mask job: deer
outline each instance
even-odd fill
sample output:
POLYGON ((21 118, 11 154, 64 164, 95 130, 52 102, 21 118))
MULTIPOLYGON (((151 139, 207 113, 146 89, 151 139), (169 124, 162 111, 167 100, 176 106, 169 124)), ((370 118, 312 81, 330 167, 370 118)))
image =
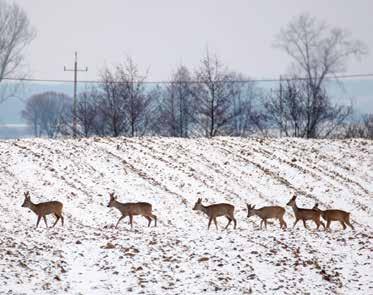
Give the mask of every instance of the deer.
POLYGON ((293 228, 294 228, 298 221, 301 220, 303 221, 303 224, 306 229, 308 229, 306 222, 308 220, 312 220, 316 223, 317 227, 318 230, 321 223, 321 225, 322 225, 325 230, 325 225, 320 219, 321 215, 319 211, 311 209, 299 208, 296 204, 296 200, 297 196, 293 194, 293 197, 288 201, 287 205, 292 207, 294 212, 295 218, 296 219, 294 223, 293 228))
POLYGON ((47 220, 45 215, 54 214, 56 218, 56 220, 52 227, 54 227, 57 223, 60 218, 63 227, 64 223, 64 218, 62 215, 63 203, 62 203, 58 201, 51 201, 39 203, 37 204, 32 202, 31 200, 29 191, 28 191, 24 193, 24 195, 25 199, 21 207, 25 207, 30 209, 38 216, 37 219, 36 228, 37 228, 40 222, 41 218, 43 218, 46 226, 48 228, 47 220))
POLYGON ((316 203, 313 208, 313 210, 320 212, 322 218, 327 222, 326 225, 326 229, 329 230, 330 228, 331 221, 339 221, 341 224, 344 231, 346 228, 346 224, 349 225, 354 231, 354 228, 350 222, 350 213, 345 211, 336 209, 322 210, 318 208, 318 203, 316 203))
POLYGON ((283 207, 277 206, 269 206, 263 207, 259 209, 255 209, 255 204, 253 207, 249 204, 247 204, 248 213, 247 217, 254 216, 256 215, 261 218, 260 229, 262 229, 263 222, 266 230, 267 228, 267 219, 278 219, 280 223, 280 228, 286 229, 287 225, 283 218, 284 214, 285 214, 285 210, 283 207))
POLYGON ((153 219, 156 227, 157 225, 157 216, 152 213, 152 205, 149 203, 144 202, 128 203, 122 203, 118 201, 117 202, 117 198, 114 193, 109 193, 110 199, 108 204, 107 207, 112 207, 118 209, 121 213, 122 214, 117 223, 115 227, 116 228, 117 228, 120 221, 127 216, 129 216, 129 222, 131 226, 131 230, 133 227, 133 216, 138 215, 144 216, 148 221, 148 227, 150 227, 151 222, 153 219))
POLYGON ((214 221, 217 231, 218 229, 216 218, 221 216, 225 216, 228 220, 228 223, 225 228, 226 230, 232 221, 234 222, 234 229, 236 229, 236 224, 237 224, 236 220, 234 216, 234 206, 230 204, 225 203, 213 204, 208 206, 204 206, 202 203, 202 199, 200 198, 199 197, 193 208, 193 210, 197 210, 201 211, 207 215, 209 219, 208 226, 208 230, 209 230, 212 220, 214 221))

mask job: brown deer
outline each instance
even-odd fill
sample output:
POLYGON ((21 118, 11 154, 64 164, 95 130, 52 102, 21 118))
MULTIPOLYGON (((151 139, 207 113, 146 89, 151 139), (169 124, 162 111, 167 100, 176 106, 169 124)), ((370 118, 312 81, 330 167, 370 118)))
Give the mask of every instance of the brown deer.
POLYGON ((35 204, 31 200, 29 192, 27 191, 28 192, 24 193, 25 199, 21 207, 25 207, 31 209, 38 216, 37 220, 36 227, 37 228, 42 217, 43 217, 46 227, 48 227, 46 216, 46 215, 53 214, 56 216, 56 220, 54 224, 53 223, 53 228, 57 223, 60 218, 63 227, 64 223, 64 218, 62 215, 63 204, 61 202, 57 201, 52 201, 35 204))
POLYGON ((338 221, 342 224, 343 230, 347 229, 345 224, 349 225, 353 230, 354 228, 350 222, 350 213, 345 211, 336 209, 322 210, 318 208, 318 204, 316 203, 313 208, 315 210, 319 212, 320 212, 322 218, 327 222, 326 225, 326 229, 330 229, 331 220, 332 221, 338 221))
POLYGON ((267 219, 278 219, 280 223, 280 228, 287 228, 287 225, 283 218, 284 214, 285 214, 285 210, 283 207, 277 206, 271 206, 263 207, 259 209, 255 209, 255 204, 253 207, 249 204, 247 204, 248 213, 247 217, 254 216, 256 215, 262 219, 260 224, 260 228, 262 228, 262 224, 264 223, 266 230, 267 228, 267 219))
POLYGON ((223 203, 206 206, 202 205, 202 199, 200 198, 199 197, 193 208, 193 210, 198 210, 208 215, 209 219, 208 226, 208 230, 209 230, 212 220, 214 221, 217 230, 218 228, 216 218, 220 216, 224 216, 228 219, 228 223, 225 228, 226 230, 228 226, 229 226, 233 219, 234 225, 234 229, 236 229, 236 225, 237 223, 235 218, 234 217, 234 206, 229 204, 223 203))
POLYGON ((115 197, 114 193, 109 193, 110 197, 110 199, 109 203, 106 207, 113 207, 117 209, 121 212, 122 216, 119 219, 115 227, 116 228, 117 228, 120 221, 127 216, 129 216, 129 222, 131 226, 131 230, 133 227, 133 216, 137 215, 141 215, 145 217, 148 221, 148 228, 150 225, 152 220, 154 219, 155 225, 156 227, 157 225, 157 219, 156 215, 152 214, 152 205, 149 203, 144 202, 130 203, 124 203, 118 202, 116 197, 115 197))
POLYGON ((306 221, 308 220, 312 220, 316 223, 317 227, 318 230, 321 223, 325 230, 325 225, 320 219, 320 212, 316 210, 310 209, 301 208, 297 207, 296 202, 296 195, 293 195, 293 196, 287 204, 287 205, 292 207, 294 212, 295 218, 296 219, 294 223, 293 228, 294 228, 298 221, 302 219, 304 227, 307 228, 306 221))

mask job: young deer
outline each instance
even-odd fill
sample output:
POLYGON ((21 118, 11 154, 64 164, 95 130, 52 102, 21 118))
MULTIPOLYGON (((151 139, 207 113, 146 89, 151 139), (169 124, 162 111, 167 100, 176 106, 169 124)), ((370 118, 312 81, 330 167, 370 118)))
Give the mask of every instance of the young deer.
POLYGON ((296 224, 299 220, 302 220, 303 222, 304 227, 307 228, 306 221, 308 220, 312 220, 316 223, 317 227, 318 230, 321 223, 325 230, 325 224, 320 220, 320 216, 321 214, 317 210, 301 208, 298 208, 296 204, 296 195, 294 195, 291 199, 287 204, 287 205, 292 207, 293 209, 296 220, 295 221, 293 227, 294 228, 296 224))
POLYGON ((118 202, 114 194, 115 193, 109 193, 110 197, 110 199, 109 203, 106 207, 113 207, 117 209, 121 212, 122 216, 119 219, 115 227, 116 228, 117 228, 120 221, 127 216, 129 216, 129 222, 131 226, 131 230, 133 227, 133 216, 137 215, 141 215, 145 217, 148 221, 148 228, 150 225, 153 218, 156 226, 157 224, 157 219, 156 215, 152 214, 152 205, 148 203, 144 202, 130 203, 124 203, 118 202))
POLYGON ((62 215, 63 204, 61 202, 57 201, 52 201, 36 204, 31 201, 29 192, 27 191, 28 192, 24 193, 25 198, 24 202, 21 206, 31 209, 38 216, 37 220, 36 227, 37 228, 42 217, 43 217, 46 227, 48 227, 46 216, 46 215, 53 214, 56 216, 56 220, 54 224, 53 223, 53 228, 57 223, 59 219, 61 219, 62 227, 64 223, 64 218, 62 215))
POLYGON ((234 225, 234 229, 236 229, 236 225, 237 223, 235 218, 234 217, 234 206, 229 204, 223 203, 206 206, 202 205, 202 199, 200 198, 199 197, 193 208, 193 210, 199 210, 203 212, 208 215, 209 219, 208 226, 208 231, 209 229, 212 221, 213 219, 217 230, 218 228, 216 218, 220 216, 224 216, 228 219, 228 223, 225 228, 226 230, 228 226, 229 226, 233 219, 234 225))
POLYGON ((324 220, 327 222, 326 227, 326 229, 330 229, 331 220, 332 221, 339 221, 341 224, 344 230, 346 229, 346 225, 345 224, 349 225, 353 230, 354 228, 350 222, 350 213, 342 210, 332 209, 326 210, 322 210, 318 208, 318 204, 316 203, 313 208, 315 210, 319 212, 324 220))
POLYGON ((262 219, 260 224, 260 228, 262 228, 262 225, 264 222, 266 230, 267 228, 267 219, 278 219, 280 223, 280 228, 284 228, 284 230, 287 226, 286 222, 284 221, 283 217, 285 213, 285 209, 283 207, 277 206, 271 206, 263 207, 259 209, 255 209, 255 205, 253 206, 247 204, 248 213, 247 217, 254 216, 256 215, 262 219))

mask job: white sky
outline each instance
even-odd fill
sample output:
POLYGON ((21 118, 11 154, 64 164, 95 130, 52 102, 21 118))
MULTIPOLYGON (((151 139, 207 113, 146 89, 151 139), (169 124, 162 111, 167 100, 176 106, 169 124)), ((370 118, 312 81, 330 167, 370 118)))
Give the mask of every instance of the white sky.
MULTIPOLYGON (((148 80, 167 80, 178 64, 182 63, 191 68, 197 66, 207 47, 214 53, 230 68, 255 78, 276 77, 287 70, 289 60, 282 52, 272 47, 273 40, 280 28, 288 23, 292 17, 303 12, 307 12, 334 25, 348 29, 354 37, 365 42, 371 51, 373 47, 373 16, 373 0, 352 1, 348 0, 312 0, 307 1, 291 0, 186 0, 182 1, 174 0, 132 0, 13 0, 25 9, 38 32, 37 37, 28 49, 28 60, 33 78, 64 79, 72 79, 72 73, 63 73, 63 65, 72 66, 74 51, 78 50, 80 66, 89 66, 89 72, 80 75, 80 79, 97 79, 98 71, 106 64, 111 65, 123 60, 126 54, 132 56, 142 71, 149 70, 148 80)), ((373 72, 373 53, 361 62, 351 62, 348 73, 364 73, 373 72)))

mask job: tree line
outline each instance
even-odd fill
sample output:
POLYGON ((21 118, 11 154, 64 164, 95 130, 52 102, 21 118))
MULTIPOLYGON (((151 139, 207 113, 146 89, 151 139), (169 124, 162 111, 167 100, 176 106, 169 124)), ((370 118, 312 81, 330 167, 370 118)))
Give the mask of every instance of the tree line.
MULTIPOLYGON (((213 137, 219 135, 225 135, 244 136, 252 133, 254 129, 255 113, 252 103, 257 97, 255 82, 236 82, 245 78, 241 75, 228 70, 218 58, 207 53, 203 59, 199 68, 192 73, 186 66, 179 66, 172 75, 171 82, 165 85, 150 85, 145 82, 146 76, 138 71, 138 67, 131 58, 113 68, 106 68, 101 71, 99 84, 79 93, 75 113, 78 128, 77 133, 81 136, 132 136, 155 135, 180 137, 201 136, 213 137)), ((27 101, 25 109, 22 114, 34 131, 35 136, 47 136, 70 135, 72 131, 71 119, 73 115, 72 99, 65 95, 53 92, 47 92, 31 96, 27 101), (49 109, 50 116, 44 116, 45 109, 49 109), (54 125, 53 132, 50 132, 49 125, 54 125), (51 100, 56 102, 53 106, 51 100)))
MULTIPOLYGON (((98 136, 141 136, 150 135, 180 137, 248 136, 253 134, 268 135, 277 135, 308 138, 343 137, 354 137, 373 138, 373 115, 364 115, 359 122, 348 120, 353 113, 352 106, 333 103, 325 88, 321 90, 314 96, 309 96, 310 87, 308 79, 286 78, 278 82, 277 89, 266 91, 258 87, 256 83, 239 73, 228 70, 217 57, 206 53, 197 69, 193 72, 184 66, 179 66, 173 74, 169 83, 154 85, 145 82, 146 76, 140 73, 137 66, 130 57, 124 63, 113 68, 105 68, 100 75, 101 82, 79 93, 75 113, 78 129, 76 133, 81 137, 98 136)), ((72 127, 73 106, 72 98, 64 94, 51 92, 32 95, 27 101, 25 109, 22 114, 31 127, 35 136, 71 136, 73 132, 72 127)))
MULTIPOLYGON (((100 82, 95 86, 80 93, 75 109, 70 97, 62 93, 47 92, 34 95, 28 98, 22 115, 32 129, 35 136, 44 136, 53 137, 72 134, 72 118, 77 119, 79 136, 133 136, 154 135, 184 137, 197 136, 213 137, 222 135, 237 136, 247 136, 254 133, 269 135, 273 134, 309 138, 329 137, 342 134, 347 137, 361 136, 372 137, 372 115, 366 115, 358 122, 351 123, 349 119, 353 112, 352 105, 348 104, 335 103, 336 98, 331 96, 327 86, 327 79, 346 71, 348 62, 353 58, 362 59, 367 53, 367 47, 360 41, 354 39, 348 31, 331 26, 307 14, 301 14, 290 21, 275 37, 274 46, 285 53, 292 60, 289 68, 273 91, 265 91, 243 74, 231 70, 223 64, 219 58, 207 52, 196 69, 191 70, 184 66, 179 66, 171 76, 169 84, 155 85, 146 84, 146 74, 140 72, 135 62, 129 56, 124 62, 112 68, 106 67, 100 72, 100 82)), ((0 102, 15 93, 13 89, 6 89, 17 84, 2 83, 7 76, 15 73, 19 75, 23 73, 24 48, 34 39, 36 34, 25 12, 17 5, 0 0, 0 83, 6 91, 0 94, 0 102)))

